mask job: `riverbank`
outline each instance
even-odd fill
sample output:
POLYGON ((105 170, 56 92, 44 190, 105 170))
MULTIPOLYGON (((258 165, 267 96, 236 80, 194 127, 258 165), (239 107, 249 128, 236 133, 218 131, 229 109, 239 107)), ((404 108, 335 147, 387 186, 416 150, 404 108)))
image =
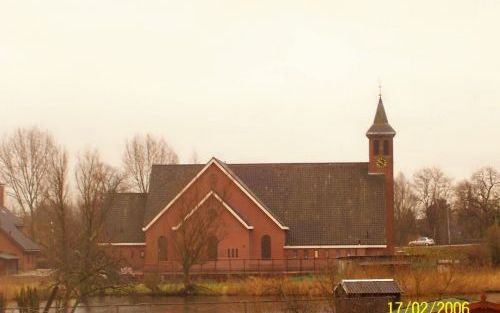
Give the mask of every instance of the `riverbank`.
MULTIPOLYGON (((363 270, 357 269, 340 274, 324 273, 320 275, 313 275, 294 277, 263 277, 229 278, 224 281, 202 280, 195 281, 197 294, 205 296, 250 296, 254 297, 273 296, 304 296, 317 297, 330 296, 334 286, 343 278, 394 278, 404 291, 405 296, 416 298, 432 298, 446 295, 467 294, 479 294, 485 292, 500 292, 500 268, 486 268, 435 270, 425 270, 418 268, 414 268, 393 273, 380 270, 363 270)), ((127 285, 120 291, 109 291, 106 295, 142 295, 165 296, 177 296, 182 293, 183 285, 179 282, 162 282, 158 276, 154 278, 146 276, 140 281, 136 281, 127 285)), ((50 282, 47 278, 10 276, 0 278, 0 290, 8 300, 13 300, 17 292, 24 286, 36 287, 41 291, 42 295, 46 294, 50 282)))
MULTIPOLYGON (((471 269, 432 271, 413 269, 393 273, 376 270, 352 271, 341 274, 327 274, 310 276, 270 278, 250 277, 243 279, 229 279, 223 282, 211 281, 199 281, 195 283, 199 286, 199 294, 203 295, 232 296, 277 296, 281 295, 326 296, 330 295, 335 285, 342 279, 394 278, 403 290, 405 295, 415 297, 430 297, 459 294, 479 294, 485 292, 500 292, 500 268, 477 268, 471 269)), ((140 294, 177 295, 182 291, 183 285, 179 283, 166 282, 157 284, 156 293, 152 287, 143 283, 135 284, 130 291, 140 294)))

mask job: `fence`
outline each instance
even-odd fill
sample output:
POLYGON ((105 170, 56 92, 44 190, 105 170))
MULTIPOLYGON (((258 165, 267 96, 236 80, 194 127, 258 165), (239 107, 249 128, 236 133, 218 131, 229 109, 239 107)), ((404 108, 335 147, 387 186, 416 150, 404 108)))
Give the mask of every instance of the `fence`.
MULTIPOLYGON (((191 268, 191 273, 196 274, 212 274, 216 273, 223 274, 254 274, 278 272, 287 273, 311 273, 318 272, 331 267, 337 262, 337 258, 290 258, 288 259, 270 259, 266 260, 260 259, 225 259, 212 261, 208 261, 202 264, 193 265, 191 268)), ((181 273, 182 271, 179 262, 173 261, 164 261, 157 264, 145 264, 145 270, 166 273, 181 273)))

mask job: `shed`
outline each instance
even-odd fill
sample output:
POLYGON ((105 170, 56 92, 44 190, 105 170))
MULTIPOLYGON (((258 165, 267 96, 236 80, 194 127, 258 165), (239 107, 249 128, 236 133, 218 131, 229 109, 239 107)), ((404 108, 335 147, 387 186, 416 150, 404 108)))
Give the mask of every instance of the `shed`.
POLYGON ((349 313, 366 312, 382 312, 386 311, 389 302, 395 302, 400 300, 402 291, 397 283, 394 279, 344 279, 334 288, 334 294, 337 311, 349 313))

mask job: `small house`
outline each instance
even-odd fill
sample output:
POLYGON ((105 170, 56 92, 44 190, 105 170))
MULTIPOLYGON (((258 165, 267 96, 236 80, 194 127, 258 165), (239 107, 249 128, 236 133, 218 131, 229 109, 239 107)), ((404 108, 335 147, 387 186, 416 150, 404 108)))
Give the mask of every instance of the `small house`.
POLYGON ((7 209, 4 205, 4 185, 0 184, 0 275, 15 274, 19 271, 26 271, 35 269, 36 265, 36 259, 40 251, 40 247, 23 233, 23 224, 22 220, 7 209))

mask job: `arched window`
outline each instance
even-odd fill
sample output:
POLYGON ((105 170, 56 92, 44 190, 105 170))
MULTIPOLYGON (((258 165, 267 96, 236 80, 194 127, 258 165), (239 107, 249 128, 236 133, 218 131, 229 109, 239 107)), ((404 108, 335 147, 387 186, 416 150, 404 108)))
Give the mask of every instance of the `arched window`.
POLYGON ((374 148, 373 146, 374 153, 375 155, 379 155, 380 153, 379 146, 379 142, 378 140, 374 140, 374 148))
POLYGON ((389 144, 388 140, 384 140, 383 145, 383 154, 385 155, 389 155, 389 144))
POLYGON ((271 259, 271 237, 268 235, 264 235, 261 239, 261 258, 264 259, 271 259))
POLYGON ((160 236, 158 239, 158 261, 167 261, 168 257, 168 247, 167 240, 164 236, 160 236))
POLYGON ((207 251, 208 249, 208 260, 217 260, 218 258, 218 241, 216 237, 215 236, 211 236, 208 240, 207 251))

